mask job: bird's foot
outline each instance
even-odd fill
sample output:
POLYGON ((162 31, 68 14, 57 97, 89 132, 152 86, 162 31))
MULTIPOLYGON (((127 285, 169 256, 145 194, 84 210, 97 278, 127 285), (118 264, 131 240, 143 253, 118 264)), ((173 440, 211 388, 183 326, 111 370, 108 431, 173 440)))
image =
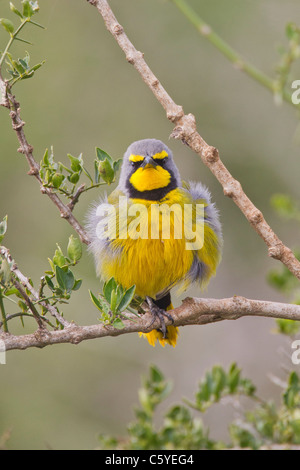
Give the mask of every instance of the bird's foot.
POLYGON ((147 296, 146 299, 148 306, 153 318, 152 319, 150 326, 154 323, 157 319, 158 318, 160 322, 160 326, 159 331, 161 331, 164 339, 167 337, 167 328, 166 326, 164 317, 168 318, 174 324, 174 320, 171 315, 167 313, 167 312, 156 305, 152 298, 147 296))

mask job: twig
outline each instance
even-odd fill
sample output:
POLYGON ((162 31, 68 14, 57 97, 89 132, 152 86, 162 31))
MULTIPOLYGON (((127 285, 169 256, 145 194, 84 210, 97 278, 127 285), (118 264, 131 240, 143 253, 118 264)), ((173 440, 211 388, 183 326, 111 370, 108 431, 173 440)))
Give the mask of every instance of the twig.
POLYGON ((25 303, 32 313, 40 329, 44 329, 44 325, 40 316, 37 310, 33 304, 31 300, 22 287, 19 282, 15 279, 12 282, 13 284, 24 299, 25 303))
MULTIPOLYGON (((213 45, 233 64, 235 68, 245 73, 270 91, 274 96, 278 91, 277 82, 269 77, 245 59, 215 32, 210 25, 207 24, 193 9, 185 0, 171 0, 183 14, 194 26, 201 35, 205 38, 213 45)), ((283 99, 296 108, 300 107, 292 103, 292 95, 283 88, 280 92, 283 99)))
MULTIPOLYGON (((44 300, 40 298, 38 293, 32 286, 27 277, 22 274, 15 262, 12 258, 8 249, 3 246, 0 246, 0 254, 9 262, 11 271, 20 282, 22 286, 23 286, 31 293, 32 297, 54 317, 60 324, 66 328, 73 326, 73 325, 65 320, 59 313, 57 309, 53 306, 49 304, 44 300)), ((15 287, 19 290, 17 286, 15 287)))
POLYGON ((170 137, 181 140, 185 143, 196 153, 200 156, 203 162, 211 171, 223 187, 224 194, 232 199, 243 213, 251 225, 267 245, 269 256, 280 261, 300 280, 300 263, 289 248, 284 245, 265 220, 261 211, 257 209, 250 199, 245 194, 239 181, 235 180, 220 159, 218 149, 207 144, 197 131, 195 117, 191 114, 185 115, 182 107, 177 105, 168 94, 151 70, 145 61, 142 53, 138 51, 130 41, 112 11, 107 0, 86 0, 97 8, 103 19, 108 30, 113 36, 125 54, 127 60, 139 73, 146 84, 151 90, 166 112, 167 118, 176 125, 170 137))
MULTIPOLYGON (((235 297, 226 299, 207 299, 189 298, 184 300, 182 305, 170 312, 174 320, 174 325, 179 327, 189 325, 203 325, 225 320, 235 320, 247 316, 253 316, 275 318, 282 318, 300 321, 300 306, 266 301, 253 300, 240 297, 235 297)), ((114 328, 113 326, 100 324, 85 326, 79 326, 72 323, 67 329, 54 331, 39 330, 32 334, 19 336, 9 335, 4 333, 0 334, 0 339, 4 341, 6 350, 20 349, 21 350, 33 347, 42 348, 49 345, 65 343, 77 344, 83 341, 110 336, 119 336, 124 334, 141 332, 146 333, 159 326, 158 321, 151 325, 152 315, 148 312, 140 316, 139 320, 134 322, 130 319, 136 320, 136 316, 127 313, 129 320, 123 320, 125 327, 121 329, 114 328)), ((166 318, 166 324, 170 325, 171 321, 166 318)))
POLYGON ((61 201, 57 194, 53 192, 51 188, 45 187, 40 176, 40 168, 33 155, 33 147, 28 143, 23 129, 25 122, 21 119, 20 110, 20 106, 14 95, 11 94, 9 84, 5 82, 0 73, 0 86, 2 94, 2 100, 1 104, 9 109, 12 122, 12 126, 16 134, 20 144, 19 152, 25 155, 30 169, 29 170, 28 174, 34 176, 39 183, 41 192, 49 197, 59 210, 62 218, 66 219, 78 234, 82 242, 89 245, 89 237, 83 228, 74 216, 71 209, 61 201))
POLYGON ((80 196, 85 190, 85 184, 83 184, 79 186, 71 200, 70 203, 68 203, 67 207, 69 208, 71 212, 75 209, 74 208, 78 201, 80 196))

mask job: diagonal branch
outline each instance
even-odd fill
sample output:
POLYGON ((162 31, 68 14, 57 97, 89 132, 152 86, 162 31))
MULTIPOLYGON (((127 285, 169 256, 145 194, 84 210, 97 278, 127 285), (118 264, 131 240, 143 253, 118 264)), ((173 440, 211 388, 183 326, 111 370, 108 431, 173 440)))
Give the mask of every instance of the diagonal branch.
MULTIPOLYGON (((235 296, 235 297, 224 299, 209 299, 189 298, 184 300, 182 305, 170 312, 174 320, 174 325, 179 327, 189 325, 203 325, 213 323, 224 320, 234 320, 248 316, 252 316, 276 318, 281 318, 300 321, 300 306, 296 305, 265 301, 253 300, 235 296)), ((34 347, 42 348, 49 345, 65 343, 77 344, 83 341, 110 336, 119 336, 124 334, 141 332, 146 333, 159 326, 157 321, 152 325, 152 315, 148 312, 137 320, 136 316, 129 313, 127 314, 128 320, 123 320, 125 327, 122 329, 117 329, 112 326, 102 324, 86 326, 78 326, 72 323, 68 329, 52 331, 38 329, 35 333, 26 335, 18 336, 11 335, 7 333, 0 333, 0 340, 4 341, 6 350, 23 349, 34 347)), ((166 318, 166 325, 170 325, 171 321, 166 318)))
POLYGON ((243 190, 240 182, 234 179, 219 157, 219 152, 215 147, 208 145, 198 132, 196 127, 195 118, 192 114, 185 115, 181 106, 178 106, 169 95, 147 64, 142 53, 137 50, 128 38, 111 9, 107 0, 86 0, 97 8, 103 19, 108 30, 113 36, 125 54, 127 60, 139 73, 146 84, 151 90, 166 112, 167 118, 174 123, 175 127, 171 135, 174 139, 179 139, 186 144, 196 153, 200 156, 203 162, 211 171, 223 187, 224 194, 232 199, 245 216, 250 224, 264 241, 268 248, 268 252, 269 256, 280 261, 300 280, 300 263, 289 248, 284 245, 265 220, 262 213, 252 202, 247 196, 243 190))
MULTIPOLYGON (((77 201, 75 199, 73 206, 69 207, 63 203, 56 193, 53 192, 51 188, 45 187, 40 176, 40 167, 33 155, 33 147, 28 143, 23 129, 25 122, 21 119, 20 110, 20 106, 15 97, 11 92, 8 84, 2 77, 0 72, 0 89, 2 96, 2 100, 0 104, 10 110, 10 115, 12 122, 12 126, 17 136, 20 145, 18 152, 22 153, 26 157, 29 167, 28 175, 33 175, 39 183, 41 192, 47 195, 56 206, 60 213, 62 218, 66 219, 78 234, 82 242, 89 245, 89 237, 83 228, 72 213, 72 211, 77 201)), ((80 194, 76 197, 78 198, 80 194)))

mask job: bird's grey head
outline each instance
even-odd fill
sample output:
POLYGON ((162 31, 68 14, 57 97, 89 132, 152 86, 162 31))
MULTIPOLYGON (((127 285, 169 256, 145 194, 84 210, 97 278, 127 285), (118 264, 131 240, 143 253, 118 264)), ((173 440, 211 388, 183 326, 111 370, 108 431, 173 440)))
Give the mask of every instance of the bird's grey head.
POLYGON ((170 191, 181 186, 181 181, 179 172, 174 162, 172 152, 164 143, 159 140, 153 139, 145 139, 132 143, 124 154, 119 183, 119 189, 131 198, 135 198, 151 200, 160 200, 170 191))

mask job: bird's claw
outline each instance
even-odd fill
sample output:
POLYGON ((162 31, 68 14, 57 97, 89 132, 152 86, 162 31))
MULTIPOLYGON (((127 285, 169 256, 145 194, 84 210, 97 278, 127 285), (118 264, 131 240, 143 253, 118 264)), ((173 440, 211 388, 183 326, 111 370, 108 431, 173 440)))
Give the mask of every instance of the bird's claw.
POLYGON ((163 335, 163 338, 166 339, 167 335, 167 328, 166 326, 164 317, 168 318, 174 324, 174 320, 170 314, 169 314, 164 310, 157 306, 154 302, 152 298, 147 296, 146 299, 148 305, 153 318, 152 319, 151 324, 148 326, 152 326, 153 324, 157 319, 158 318, 160 322, 160 326, 159 331, 161 331, 163 335))

